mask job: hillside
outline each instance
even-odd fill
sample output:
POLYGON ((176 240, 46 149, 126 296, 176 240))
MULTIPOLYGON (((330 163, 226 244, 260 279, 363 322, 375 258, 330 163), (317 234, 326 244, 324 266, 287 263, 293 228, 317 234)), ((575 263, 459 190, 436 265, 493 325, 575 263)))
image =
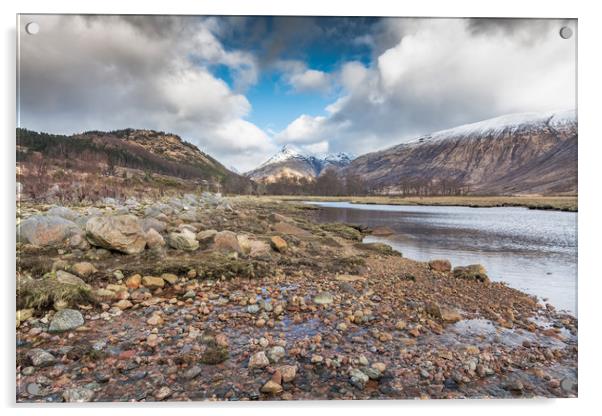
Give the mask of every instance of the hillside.
POLYGON ((108 132, 92 131, 70 136, 40 133, 24 129, 17 129, 17 170, 19 182, 24 186, 24 195, 33 192, 35 198, 45 192, 44 187, 53 187, 59 182, 68 187, 72 187, 83 181, 90 181, 94 177, 106 187, 107 185, 124 187, 136 185, 140 188, 156 188, 162 192, 171 187, 190 189, 197 187, 241 193, 249 192, 253 186, 248 179, 229 170, 216 160, 193 145, 184 141, 177 135, 150 130, 127 129, 108 132))
POLYGON ((513 114, 462 126, 419 137, 413 141, 359 157, 344 169, 344 173, 360 175, 371 191, 381 194, 449 194, 460 193, 483 194, 577 194, 577 125, 576 112, 572 110, 560 112, 513 114))

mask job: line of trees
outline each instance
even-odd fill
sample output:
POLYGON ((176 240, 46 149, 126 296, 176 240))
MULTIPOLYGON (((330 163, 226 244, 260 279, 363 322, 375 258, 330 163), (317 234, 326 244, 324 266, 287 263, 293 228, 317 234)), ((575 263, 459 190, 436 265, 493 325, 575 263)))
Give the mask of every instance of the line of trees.
POLYGON ((331 169, 314 179, 310 179, 302 177, 283 177, 274 182, 259 186, 259 193, 275 195, 308 195, 331 196, 350 196, 379 195, 383 194, 405 196, 443 196, 464 195, 469 193, 469 187, 456 179, 435 179, 413 178, 401 180, 398 183, 386 186, 370 187, 359 175, 351 174, 341 174, 331 169))

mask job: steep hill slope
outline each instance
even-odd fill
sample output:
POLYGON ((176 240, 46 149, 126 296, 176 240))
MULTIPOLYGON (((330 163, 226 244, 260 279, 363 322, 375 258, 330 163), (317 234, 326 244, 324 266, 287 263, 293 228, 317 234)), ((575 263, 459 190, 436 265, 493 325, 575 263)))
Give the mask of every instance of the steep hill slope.
POLYGON ((384 194, 402 194, 415 193, 421 188, 426 193, 444 193, 460 189, 464 192, 480 194, 575 194, 577 190, 577 127, 576 112, 571 110, 561 112, 514 114, 457 127, 423 136, 413 141, 359 157, 343 170, 347 173, 361 175, 372 191, 384 194))

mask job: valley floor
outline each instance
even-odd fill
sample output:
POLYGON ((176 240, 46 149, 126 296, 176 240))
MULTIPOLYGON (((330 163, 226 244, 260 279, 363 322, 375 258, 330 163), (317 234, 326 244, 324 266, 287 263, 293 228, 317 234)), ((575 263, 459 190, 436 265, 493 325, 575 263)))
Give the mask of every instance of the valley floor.
POLYGON ((349 201, 353 203, 387 205, 422 205, 447 206, 492 207, 525 207, 531 209, 556 210, 576 212, 578 209, 578 200, 577 196, 436 196, 414 197, 380 196, 263 196, 269 200, 304 201, 349 201))
MULTIPOLYGON (((313 220, 316 208, 280 201, 275 198, 189 196, 162 201, 106 201, 93 207, 76 206, 61 212, 90 233, 90 218, 120 215, 142 223, 153 248, 126 255, 73 238, 60 249, 18 242, 17 389, 17 402, 366 399, 576 397, 577 393, 577 320, 517 290, 489 280, 480 268, 451 270, 447 261, 424 263, 406 259, 384 244, 360 242, 369 230, 338 224, 319 224, 313 220), (78 296, 65 295, 75 288, 78 296)), ((18 223, 43 217, 49 206, 22 204, 18 223)), ((118 235, 129 236, 134 228, 110 230, 109 243, 119 247, 118 235)))

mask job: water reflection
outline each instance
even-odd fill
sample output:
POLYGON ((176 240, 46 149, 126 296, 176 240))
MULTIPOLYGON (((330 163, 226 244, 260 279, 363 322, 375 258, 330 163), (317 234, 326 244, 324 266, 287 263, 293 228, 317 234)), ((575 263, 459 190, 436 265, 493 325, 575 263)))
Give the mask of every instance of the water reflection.
POLYGON ((387 226, 395 231, 395 235, 384 237, 367 237, 366 242, 379 241, 388 243, 409 258, 422 261, 438 258, 448 258, 455 266, 479 262, 485 266, 493 280, 504 281, 513 287, 547 299, 558 308, 577 313, 577 214, 568 212, 530 210, 523 208, 483 208, 428 206, 401 206, 354 204, 346 202, 311 202, 324 208, 317 214, 320 222, 342 222, 372 226, 387 226))

